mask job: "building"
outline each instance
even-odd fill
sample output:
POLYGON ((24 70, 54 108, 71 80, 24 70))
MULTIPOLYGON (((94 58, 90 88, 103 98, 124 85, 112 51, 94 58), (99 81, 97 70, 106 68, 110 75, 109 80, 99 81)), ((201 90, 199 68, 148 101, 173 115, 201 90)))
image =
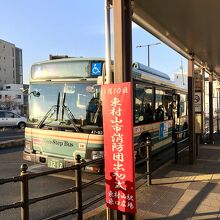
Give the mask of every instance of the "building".
POLYGON ((23 89, 23 85, 19 84, 4 84, 2 90, 0 90, 0 109, 5 109, 13 111, 16 113, 21 114, 23 114, 23 109, 24 101, 23 94, 21 90, 22 87, 23 89))
POLYGON ((24 97, 22 91, 21 93, 21 88, 23 88, 23 72, 22 55, 22 51, 21 49, 16 47, 15 44, 5 41, 0 39, 0 109, 8 109, 20 114, 24 114, 25 110, 24 103, 24 97))
POLYGON ((18 48, 13 44, 0 39, 0 82, 1 88, 3 84, 23 84, 23 74, 22 55, 22 50, 18 48))

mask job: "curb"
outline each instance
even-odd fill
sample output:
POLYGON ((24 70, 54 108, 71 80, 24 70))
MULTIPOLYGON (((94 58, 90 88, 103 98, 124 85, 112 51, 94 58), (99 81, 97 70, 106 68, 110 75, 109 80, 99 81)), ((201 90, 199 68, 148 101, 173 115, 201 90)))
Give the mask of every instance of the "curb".
POLYGON ((19 139, 5 141, 1 141, 0 144, 0 149, 2 149, 16 147, 23 145, 24 145, 25 141, 25 139, 23 138, 19 139))

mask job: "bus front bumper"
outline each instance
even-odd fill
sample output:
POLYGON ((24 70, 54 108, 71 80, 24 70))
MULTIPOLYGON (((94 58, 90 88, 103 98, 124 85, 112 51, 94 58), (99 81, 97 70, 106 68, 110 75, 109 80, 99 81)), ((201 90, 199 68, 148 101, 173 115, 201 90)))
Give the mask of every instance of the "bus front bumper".
MULTIPOLYGON (((29 161, 35 163, 42 164, 52 168, 57 168, 59 167, 54 167, 48 166, 48 156, 44 155, 27 152, 23 151, 23 159, 27 161, 29 161)), ((92 164, 87 166, 83 169, 87 172, 91 173, 102 174, 104 171, 103 164, 92 164)), ((51 160, 51 158, 55 160, 62 160, 63 162, 63 166, 58 168, 69 167, 75 164, 75 160, 70 160, 53 157, 50 157, 51 160)))

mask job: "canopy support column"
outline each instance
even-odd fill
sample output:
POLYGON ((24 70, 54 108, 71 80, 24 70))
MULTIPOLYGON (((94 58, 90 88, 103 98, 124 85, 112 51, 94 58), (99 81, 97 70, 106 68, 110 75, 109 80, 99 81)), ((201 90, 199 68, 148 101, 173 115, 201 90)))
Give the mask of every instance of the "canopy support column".
POLYGON ((132 21, 131 17, 132 13, 131 6, 131 0, 113 0, 114 25, 114 82, 126 82, 131 81, 132 56, 132 21))
POLYGON ((189 163, 192 164, 195 162, 196 154, 195 134, 195 105, 194 100, 195 92, 195 88, 194 69, 194 60, 192 59, 190 60, 188 60, 188 103, 189 121, 188 125, 189 123, 188 129, 189 127, 189 163))
POLYGON ((213 144, 214 143, 213 128, 213 73, 210 73, 209 76, 209 132, 210 130, 209 137, 209 142, 211 145, 211 143, 213 144))

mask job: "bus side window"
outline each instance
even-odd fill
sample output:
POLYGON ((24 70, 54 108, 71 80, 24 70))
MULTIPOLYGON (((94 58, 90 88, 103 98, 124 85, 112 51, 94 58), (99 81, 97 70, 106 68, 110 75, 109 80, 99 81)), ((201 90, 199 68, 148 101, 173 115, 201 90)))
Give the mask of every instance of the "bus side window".
POLYGON ((173 109, 172 104, 169 104, 166 114, 168 118, 168 120, 174 119, 173 118, 173 109))
POLYGON ((135 124, 143 124, 152 123, 152 122, 154 119, 154 113, 152 107, 153 100, 152 102, 153 97, 152 92, 152 88, 145 85, 139 84, 137 83, 135 86, 135 99, 134 112, 135 110, 134 116, 134 120, 135 124))
POLYGON ((164 110, 163 105, 159 105, 157 109, 156 110, 156 121, 164 121, 164 110))
POLYGON ((87 124, 94 124, 94 119, 95 115, 97 112, 99 104, 99 100, 100 99, 96 98, 93 97, 89 102, 87 107, 86 110, 86 120, 87 124))

